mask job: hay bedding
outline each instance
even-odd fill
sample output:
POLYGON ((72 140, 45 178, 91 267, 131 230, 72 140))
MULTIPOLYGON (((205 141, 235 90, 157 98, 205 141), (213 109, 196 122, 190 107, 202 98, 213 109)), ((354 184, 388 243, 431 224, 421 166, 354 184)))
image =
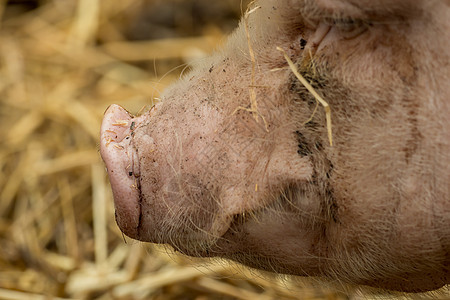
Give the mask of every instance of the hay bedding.
POLYGON ((14 1, 0 1, 0 128, 2 140, 0 150, 0 299, 310 299, 347 299, 345 295, 325 289, 307 285, 300 287, 291 281, 261 276, 223 262, 205 266, 201 262, 168 252, 159 246, 142 244, 123 237, 115 224, 111 193, 97 147, 101 119, 106 106, 118 102, 133 112, 148 108, 159 92, 179 75, 183 68, 182 64, 203 56, 210 51, 237 22, 240 1, 144 1, 137 0, 107 1, 92 0, 14 1))

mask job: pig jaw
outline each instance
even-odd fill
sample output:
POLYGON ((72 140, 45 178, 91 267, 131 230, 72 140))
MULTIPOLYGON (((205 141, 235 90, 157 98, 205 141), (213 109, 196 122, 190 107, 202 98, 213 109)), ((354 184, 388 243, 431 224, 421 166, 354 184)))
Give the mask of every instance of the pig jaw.
POLYGON ((134 129, 138 127, 143 121, 143 117, 136 118, 130 114, 124 109, 117 105, 112 105, 106 110, 101 128, 101 132, 100 153, 105 163, 111 184, 113 193, 116 212, 116 221, 123 232, 130 237, 137 237, 141 211, 140 206, 140 197, 139 166, 137 149, 134 147, 133 142, 134 129))

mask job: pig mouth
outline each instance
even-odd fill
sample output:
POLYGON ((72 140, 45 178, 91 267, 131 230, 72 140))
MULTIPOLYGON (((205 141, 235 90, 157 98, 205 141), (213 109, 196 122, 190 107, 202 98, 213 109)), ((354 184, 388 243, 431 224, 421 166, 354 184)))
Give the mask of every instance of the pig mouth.
POLYGON ((137 236, 141 220, 141 197, 139 160, 137 148, 133 144, 134 130, 142 124, 143 120, 143 116, 136 118, 119 105, 111 105, 105 112, 101 128, 100 154, 106 166, 112 189, 116 214, 116 221, 123 232, 131 237, 137 236))

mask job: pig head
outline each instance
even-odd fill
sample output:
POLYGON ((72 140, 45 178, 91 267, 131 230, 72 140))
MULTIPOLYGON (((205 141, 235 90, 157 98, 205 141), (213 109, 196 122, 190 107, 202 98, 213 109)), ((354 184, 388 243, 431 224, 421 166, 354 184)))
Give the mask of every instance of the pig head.
POLYGON ((436 289, 450 282, 450 2, 445 0, 260 0, 250 8, 224 46, 164 92, 162 101, 145 114, 135 117, 117 105, 111 105, 105 113, 101 134, 101 154, 107 167, 115 201, 117 223, 125 235, 138 240, 172 245, 176 250, 191 256, 228 258, 252 267, 279 273, 306 276, 322 276, 340 281, 395 290, 415 292, 436 289), (296 69, 330 106, 332 126, 327 125, 325 109, 293 73, 296 69), (295 65, 289 66, 285 54, 295 65))

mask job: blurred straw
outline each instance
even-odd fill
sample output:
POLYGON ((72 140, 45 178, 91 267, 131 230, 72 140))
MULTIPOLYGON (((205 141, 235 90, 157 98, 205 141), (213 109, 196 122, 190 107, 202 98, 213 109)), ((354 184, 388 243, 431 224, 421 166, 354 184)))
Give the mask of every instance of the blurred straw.
POLYGON ((7 1, 8 0, 0 0, 0 30, 1 28, 1 24, 2 26, 1 21, 2 21, 5 8, 7 1))
POLYGON ((92 43, 97 35, 99 16, 100 4, 99 0, 79 0, 78 2, 76 14, 73 22, 73 26, 67 40, 72 40, 71 46, 84 47, 92 43))
POLYGON ((96 163, 92 165, 92 176, 93 200, 93 214, 94 228, 95 250, 95 258, 96 264, 103 268, 106 261, 108 253, 107 246, 107 239, 108 235, 107 231, 106 204, 106 188, 104 179, 105 175, 104 168, 100 163, 96 163))
POLYGON ((160 60, 165 59, 175 59, 181 57, 188 61, 203 57, 214 49, 220 43, 222 36, 201 36, 203 37, 187 38, 168 39, 153 41, 147 41, 131 42, 121 41, 108 43, 103 46, 104 51, 119 60, 124 61, 142 61, 156 59, 160 60))

